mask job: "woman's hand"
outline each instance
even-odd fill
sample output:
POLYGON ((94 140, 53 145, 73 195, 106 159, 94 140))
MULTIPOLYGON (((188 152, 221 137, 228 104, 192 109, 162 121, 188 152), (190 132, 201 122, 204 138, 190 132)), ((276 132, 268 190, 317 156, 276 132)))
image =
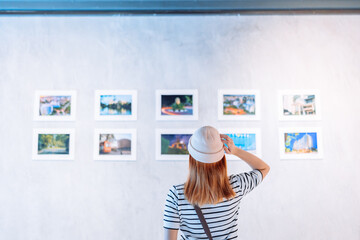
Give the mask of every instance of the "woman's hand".
POLYGON ((224 149, 227 154, 235 154, 235 153, 238 149, 238 147, 236 147, 233 141, 228 135, 224 134, 220 134, 221 140, 222 141, 224 145, 224 149))

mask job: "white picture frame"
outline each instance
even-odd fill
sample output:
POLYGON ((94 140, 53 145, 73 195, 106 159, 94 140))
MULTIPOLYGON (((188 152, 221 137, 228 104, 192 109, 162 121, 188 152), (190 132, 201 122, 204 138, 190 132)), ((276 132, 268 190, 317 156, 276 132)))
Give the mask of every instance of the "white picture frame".
POLYGON ((320 91, 315 89, 308 89, 306 90, 278 90, 278 115, 280 121, 301 121, 305 120, 306 121, 310 120, 315 121, 321 120, 321 98, 320 91), (299 98, 299 100, 294 100, 298 102, 291 103, 289 98, 294 95, 298 95, 301 97, 307 96, 309 97, 307 99, 299 98), (315 114, 294 115, 290 115, 291 111, 306 112, 315 112, 315 114), (314 102, 310 102, 306 103, 305 101, 309 101, 312 99, 308 96, 313 96, 314 94, 314 102), (286 110, 289 114, 284 114, 286 110), (287 100, 284 100, 286 96, 287 100))
POLYGON ((34 120, 37 121, 75 121, 76 113, 76 97, 77 95, 75 90, 35 90, 34 107, 34 120), (70 103, 70 115, 51 115, 49 114, 55 111, 61 112, 66 111, 66 107, 62 109, 57 110, 53 107, 59 106, 59 104, 63 104, 66 106, 70 103), (39 99, 45 97, 49 98, 45 101, 49 101, 49 103, 41 103, 39 99), (70 97, 69 103, 67 102, 70 97))
MULTIPOLYGON (((181 120, 179 121, 186 120, 198 120, 198 90, 196 89, 179 89, 173 90, 175 89, 169 90, 160 89, 156 90, 156 111, 155 109, 156 116, 156 120, 161 120, 170 121, 174 120, 176 121, 181 120), (168 96, 166 97, 172 98, 176 96, 177 94, 179 96, 192 95, 192 114, 190 115, 183 115, 182 116, 181 111, 177 112, 172 112, 175 114, 173 115, 168 115, 164 114, 164 112, 168 112, 170 114, 170 111, 173 111, 170 107, 163 107, 162 108, 163 104, 162 98, 168 96), (166 110, 166 108, 169 108, 169 110, 166 110)), ((184 114, 189 109, 190 112, 190 106, 189 108, 184 110, 184 114)))
MULTIPOLYGON (((156 137, 155 142, 155 156, 156 160, 163 161, 184 161, 189 159, 189 154, 163 154, 162 151, 161 147, 162 140, 161 142, 162 135, 166 134, 171 135, 175 135, 179 134, 187 135, 191 136, 194 132, 197 129, 189 129, 191 128, 183 129, 177 129, 171 128, 173 129, 156 129, 155 136, 156 137)), ((187 147, 188 142, 184 142, 184 145, 187 147)))
POLYGON ((323 143, 322 128, 318 127, 284 127, 279 129, 280 159, 323 159, 323 143), (289 149, 294 149, 294 146, 296 146, 297 151, 302 151, 303 148, 306 152, 312 146, 314 146, 314 139, 316 136, 316 146, 317 152, 299 153, 286 153, 286 147, 285 134, 287 133, 296 133, 307 134, 305 135, 300 135, 298 139, 294 139, 289 141, 289 149), (317 134, 311 134, 315 132, 317 134))
MULTIPOLYGON (((74 159, 75 149, 75 129, 71 128, 36 128, 34 129, 33 130, 33 138, 32 155, 32 159, 35 160, 72 160, 74 159), (68 154, 63 154, 39 153, 39 135, 41 134, 51 135, 60 134, 68 134, 69 136, 69 140, 68 144, 69 152, 68 154)), ((64 149, 56 147, 56 145, 51 147, 54 152, 65 151, 64 149)))
MULTIPOLYGON (((254 151, 249 151, 245 149, 243 149, 255 155, 260 158, 262 157, 262 146, 261 141, 262 143, 261 133, 261 129, 259 128, 219 128, 219 132, 222 134, 255 134, 255 142, 256 150, 254 151)), ((241 160, 240 158, 231 154, 226 154, 226 159, 229 160, 241 160)), ((239 147, 236 139, 232 138, 233 139, 236 146, 239 147)))
MULTIPOLYGON (((95 112, 94 110, 95 116, 95 120, 100 121, 133 121, 137 120, 137 90, 95 90, 95 112), (122 96, 124 100, 132 99, 131 100, 131 107, 130 114, 101 114, 101 100, 102 96, 105 100, 111 96, 116 97, 120 100, 122 96)), ((122 109, 126 112, 128 112, 128 110, 122 109)))
POLYGON ((99 161, 136 161, 137 143, 137 131, 135 128, 125 129, 112 128, 100 129, 98 128, 94 130, 94 148, 93 146, 94 152, 94 160, 99 161), (104 155, 100 154, 100 134, 108 134, 129 135, 131 136, 130 145, 130 154, 124 154, 104 155))
MULTIPOLYGON (((218 120, 228 120, 233 121, 233 120, 237 121, 240 120, 250 121, 255 120, 260 120, 261 116, 261 108, 260 110, 261 103, 261 99, 260 92, 259 90, 255 90, 233 89, 219 89, 218 92, 218 120), (237 111, 246 112, 244 111, 252 112, 256 112, 253 114, 233 114, 235 115, 228 114, 224 114, 224 96, 227 95, 232 95, 236 96, 237 95, 252 96, 256 99, 254 99, 255 103, 253 104, 248 104, 241 108, 237 109, 237 111), (247 109, 242 109, 245 108, 247 109)), ((239 100, 235 100, 234 102, 239 102, 239 100)))

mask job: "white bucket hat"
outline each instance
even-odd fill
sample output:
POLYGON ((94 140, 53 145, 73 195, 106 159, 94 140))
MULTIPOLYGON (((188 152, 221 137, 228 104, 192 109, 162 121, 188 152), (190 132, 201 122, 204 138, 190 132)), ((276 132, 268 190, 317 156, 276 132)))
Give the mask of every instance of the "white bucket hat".
POLYGON ((209 126, 205 126, 196 130, 189 140, 188 145, 188 150, 190 155, 196 160, 200 162, 207 163, 214 163, 220 161, 223 157, 225 155, 223 146, 224 146, 221 140, 220 135, 216 128, 209 126))

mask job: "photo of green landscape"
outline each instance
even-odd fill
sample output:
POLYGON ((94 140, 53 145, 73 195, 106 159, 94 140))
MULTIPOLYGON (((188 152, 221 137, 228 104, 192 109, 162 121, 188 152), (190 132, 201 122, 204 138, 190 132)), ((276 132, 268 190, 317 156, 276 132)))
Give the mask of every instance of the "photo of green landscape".
POLYGON ((49 154, 69 154, 69 144, 70 134, 38 134, 38 154, 42 155, 49 154))

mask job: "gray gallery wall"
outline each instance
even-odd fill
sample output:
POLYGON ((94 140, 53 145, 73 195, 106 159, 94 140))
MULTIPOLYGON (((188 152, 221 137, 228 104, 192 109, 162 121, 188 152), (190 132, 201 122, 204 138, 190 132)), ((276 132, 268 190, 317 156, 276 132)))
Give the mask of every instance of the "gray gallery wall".
MULTIPOLYGON (((187 172, 187 162, 160 162, 155 160, 155 128, 192 128, 207 124, 219 127, 262 127, 263 158, 271 167, 271 172, 263 183, 243 200, 240 210, 239 238, 251 240, 360 239, 360 164, 359 149, 360 31, 360 15, 328 16, 160 16, 39 17, 0 17, 0 149, 0 238, 15 240, 43 240, 162 239, 162 212, 166 194, 171 185, 184 182, 187 172), (278 128, 284 126, 322 126, 324 138, 324 158, 320 160, 279 160, 278 128), (110 127, 119 128, 138 128, 137 162, 94 162, 93 157, 93 129, 110 127), (76 127, 75 161, 31 161, 32 129, 38 127, 76 127), (256 122, 221 122, 217 120, 216 97, 218 88, 260 89, 262 98, 261 120, 256 122), (323 112, 321 122, 279 122, 277 114, 277 89, 302 89, 315 88, 321 91, 323 112), (195 88, 199 90, 199 120, 190 122, 156 122, 154 113, 155 89, 195 88), (94 122, 94 89, 138 89, 138 120, 134 122, 94 122), (76 122, 33 122, 33 105, 34 91, 40 89, 76 89, 78 94, 76 122)), ((229 173, 245 171, 250 168, 241 162, 230 162, 229 173)))

